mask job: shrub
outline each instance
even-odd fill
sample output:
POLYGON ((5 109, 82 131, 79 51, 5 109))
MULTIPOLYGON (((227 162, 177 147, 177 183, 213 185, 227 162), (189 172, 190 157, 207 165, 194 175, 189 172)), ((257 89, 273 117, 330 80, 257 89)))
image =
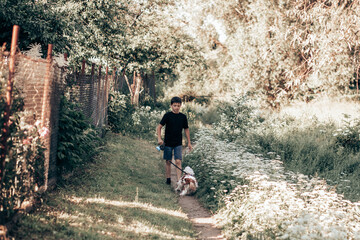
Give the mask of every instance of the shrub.
POLYGON ((60 171, 65 170, 72 170, 90 160, 97 152, 100 142, 99 134, 90 123, 90 121, 78 110, 79 108, 76 104, 69 102, 64 96, 61 100, 61 106, 59 124, 59 139, 57 153, 57 159, 60 171))
POLYGON ((334 135, 336 139, 336 143, 344 147, 354 151, 359 151, 360 147, 360 123, 359 119, 349 120, 350 116, 349 115, 345 115, 345 119, 346 117, 348 119, 344 121, 344 126, 343 124, 342 128, 336 130, 334 134, 334 135))
POLYGON ((299 174, 286 170, 282 164, 280 156, 273 152, 269 152, 265 154, 258 154, 250 153, 243 145, 236 142, 228 142, 218 139, 212 130, 204 129, 197 134, 197 146, 193 151, 184 157, 184 166, 188 165, 193 168, 199 183, 199 188, 196 194, 206 205, 217 212, 215 216, 219 224, 223 227, 226 238, 231 239, 339 239, 357 239, 360 235, 360 228, 358 224, 358 210, 357 205, 346 200, 322 179, 299 174))
POLYGON ((164 104, 160 103, 153 103, 147 102, 152 106, 142 106, 137 108, 130 103, 130 99, 129 97, 118 92, 115 91, 110 93, 110 98, 108 112, 108 123, 111 131, 118 133, 126 134, 135 136, 141 138, 145 139, 152 140, 156 137, 156 127, 160 121, 164 113, 164 104), (156 107, 160 108, 158 111, 156 107))
MULTIPOLYGON (((41 138, 41 133, 46 134, 39 127, 38 122, 32 126, 23 120, 31 118, 31 113, 23 111, 24 102, 20 91, 14 85, 13 96, 13 100, 10 111, 10 120, 11 120, 9 137, 7 142, 8 148, 5 161, 5 168, 0 185, 0 224, 3 224, 12 217, 15 212, 19 209, 23 201, 31 197, 36 193, 38 188, 44 184, 44 147, 41 138)), ((4 117, 5 102, 4 97, 5 81, 6 77, 0 67, 0 126, 4 125, 4 117)), ((0 135, 4 134, 0 128, 0 135)))
POLYGON ((249 105, 248 105, 246 101, 246 96, 242 97, 235 97, 232 102, 228 103, 219 104, 218 107, 219 108, 220 120, 214 124, 219 136, 223 139, 226 139, 232 141, 239 137, 244 136, 248 132, 249 128, 254 127, 257 123, 258 119, 254 114, 253 108, 249 105))
POLYGON ((133 126, 132 115, 135 111, 135 107, 131 104, 129 96, 124 95, 117 91, 111 91, 110 94, 108 106, 108 124, 111 131, 115 133, 120 133, 124 134, 132 129, 133 126))
POLYGON ((151 140, 156 139, 156 127, 159 123, 162 117, 165 113, 165 111, 158 110, 154 110, 149 106, 144 106, 137 108, 131 116, 132 124, 133 125, 129 130, 130 133, 140 138, 151 140))

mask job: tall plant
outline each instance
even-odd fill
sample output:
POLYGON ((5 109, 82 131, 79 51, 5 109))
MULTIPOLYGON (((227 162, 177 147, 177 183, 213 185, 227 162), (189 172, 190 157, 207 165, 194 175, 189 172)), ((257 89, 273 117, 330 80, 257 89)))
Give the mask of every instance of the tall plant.
POLYGON ((76 104, 69 102, 64 96, 61 101, 59 125, 59 134, 58 139, 59 139, 57 151, 57 159, 60 171, 65 170, 69 171, 86 163, 97 153, 100 145, 100 141, 99 134, 86 117, 79 110, 80 108, 76 104))
MULTIPOLYGON (((10 118, 11 122, 9 130, 10 130, 9 138, 7 142, 8 150, 6 153, 5 165, 5 169, 2 176, 0 184, 0 224, 4 224, 20 207, 24 200, 29 199, 44 183, 44 146, 41 138, 45 136, 46 132, 41 129, 38 122, 32 125, 24 121, 32 115, 24 110, 24 102, 20 91, 15 87, 13 93, 13 101, 11 107, 10 118)), ((0 69, 0 126, 4 125, 3 117, 4 113, 5 99, 4 101, 5 79, 4 69, 0 69)), ((3 133, 1 128, 0 132, 3 133)))

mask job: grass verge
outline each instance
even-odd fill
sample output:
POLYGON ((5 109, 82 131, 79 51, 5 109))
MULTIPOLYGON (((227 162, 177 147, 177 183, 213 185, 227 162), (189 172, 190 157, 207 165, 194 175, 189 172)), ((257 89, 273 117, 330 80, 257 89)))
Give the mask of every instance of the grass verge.
POLYGON ((47 193, 41 207, 34 212, 23 217, 16 225, 10 234, 17 239, 191 239, 195 237, 191 223, 184 213, 180 211, 177 201, 177 196, 164 181, 164 164, 154 146, 147 142, 109 133, 106 137, 106 144, 101 154, 95 158, 94 162, 88 164, 83 171, 65 182, 54 191, 47 193))

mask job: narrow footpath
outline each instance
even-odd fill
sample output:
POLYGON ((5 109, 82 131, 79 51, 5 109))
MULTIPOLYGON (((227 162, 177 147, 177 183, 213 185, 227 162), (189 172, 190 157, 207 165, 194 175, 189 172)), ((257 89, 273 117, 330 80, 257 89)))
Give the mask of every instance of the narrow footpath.
MULTIPOLYGON (((193 224, 194 228, 198 234, 197 239, 203 240, 207 239, 216 240, 225 239, 221 233, 221 230, 215 226, 215 220, 209 211, 202 206, 197 199, 193 196, 179 196, 179 204, 182 209, 191 221, 193 224)), ((175 190, 176 186, 176 168, 172 164, 171 174, 171 178, 172 186, 175 190)), ((196 177, 196 172, 195 175, 196 177)))

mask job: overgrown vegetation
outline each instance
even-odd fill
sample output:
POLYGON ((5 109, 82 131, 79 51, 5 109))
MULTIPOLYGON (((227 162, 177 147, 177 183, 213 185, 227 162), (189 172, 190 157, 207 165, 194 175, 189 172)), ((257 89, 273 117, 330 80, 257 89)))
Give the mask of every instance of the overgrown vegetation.
POLYGON ((270 239, 279 238, 299 239, 305 236, 321 239, 356 239, 360 233, 358 225, 358 212, 356 204, 343 199, 342 193, 351 201, 360 201, 359 174, 358 169, 360 154, 353 145, 359 140, 353 133, 357 132, 358 125, 356 121, 348 120, 340 130, 335 123, 320 122, 315 116, 297 118, 288 116, 282 117, 276 113, 261 117, 254 114, 255 110, 248 102, 237 102, 231 103, 230 113, 241 119, 249 119, 240 126, 235 126, 239 131, 231 131, 233 120, 227 121, 221 120, 212 127, 200 130, 196 138, 196 147, 193 152, 185 156, 183 166, 190 165, 194 170, 200 186, 196 195, 204 204, 214 211, 225 232, 227 237, 236 239, 241 237, 270 239), (337 216, 339 212, 343 213, 340 227, 337 216), (232 111, 249 107, 250 111, 232 111), (323 206, 334 206, 329 210, 324 211, 323 206), (242 128, 247 128, 243 134, 238 134, 242 128), (227 138, 223 137, 222 132, 227 131, 227 138), (247 105, 239 108, 241 104, 247 105), (223 126, 224 131, 219 131, 223 126))
POLYGON ((67 170, 65 171, 70 171, 81 166, 88 164, 97 153, 101 145, 100 133, 90 124, 90 120, 85 117, 77 104, 68 101, 66 97, 62 97, 59 116, 59 129, 57 153, 57 159, 60 171, 67 170))
POLYGON ((197 65, 179 72, 180 81, 167 91, 167 95, 187 93, 199 96, 212 96, 228 100, 230 93, 240 95, 247 93, 255 94, 259 100, 258 104, 263 106, 278 107, 296 99, 307 101, 317 98, 323 94, 340 95, 353 93, 356 88, 359 76, 359 48, 360 36, 357 30, 359 26, 359 17, 357 13, 360 8, 359 2, 332 0, 310 1, 304 0, 298 1, 288 0, 275 2, 271 0, 247 1, 197 0, 195 4, 182 0, 174 7, 169 7, 169 15, 176 19, 170 23, 182 29, 190 34, 202 48, 203 55, 206 60, 206 67, 197 65))
POLYGON ((148 140, 153 141, 156 137, 155 133, 155 129, 157 125, 160 121, 163 115, 169 107, 161 104, 151 104, 142 106, 137 108, 132 104, 131 104, 129 96, 124 95, 116 91, 110 93, 110 98, 108 112, 108 122, 110 130, 116 133, 120 133, 124 135, 129 135, 148 140))
POLYGON ((305 123, 299 119, 289 118, 277 119, 271 118, 266 121, 254 136, 255 142, 266 152, 275 152, 281 156, 286 168, 295 172, 299 172, 311 176, 318 176, 327 180, 332 185, 336 186, 338 193, 344 194, 346 198, 355 201, 360 201, 360 188, 358 184, 359 176, 360 153, 357 147, 359 143, 359 134, 357 121, 353 122, 349 121, 342 123, 342 129, 334 124, 328 123, 322 123, 314 119, 307 119, 305 123))
MULTIPOLYGON (((8 152, 6 155, 4 172, 2 173, 0 187, 0 224, 3 224, 10 219, 19 209, 24 200, 29 200, 44 183, 44 146, 41 138, 46 134, 46 129, 41 129, 39 121, 32 125, 25 122, 25 119, 31 119, 31 113, 23 111, 24 103, 20 90, 15 87, 13 93, 13 100, 10 111, 10 116, 9 137, 7 142, 8 152)), ((1 137, 3 134, 5 103, 5 83, 7 79, 3 66, 0 61, 0 128, 1 137)))

